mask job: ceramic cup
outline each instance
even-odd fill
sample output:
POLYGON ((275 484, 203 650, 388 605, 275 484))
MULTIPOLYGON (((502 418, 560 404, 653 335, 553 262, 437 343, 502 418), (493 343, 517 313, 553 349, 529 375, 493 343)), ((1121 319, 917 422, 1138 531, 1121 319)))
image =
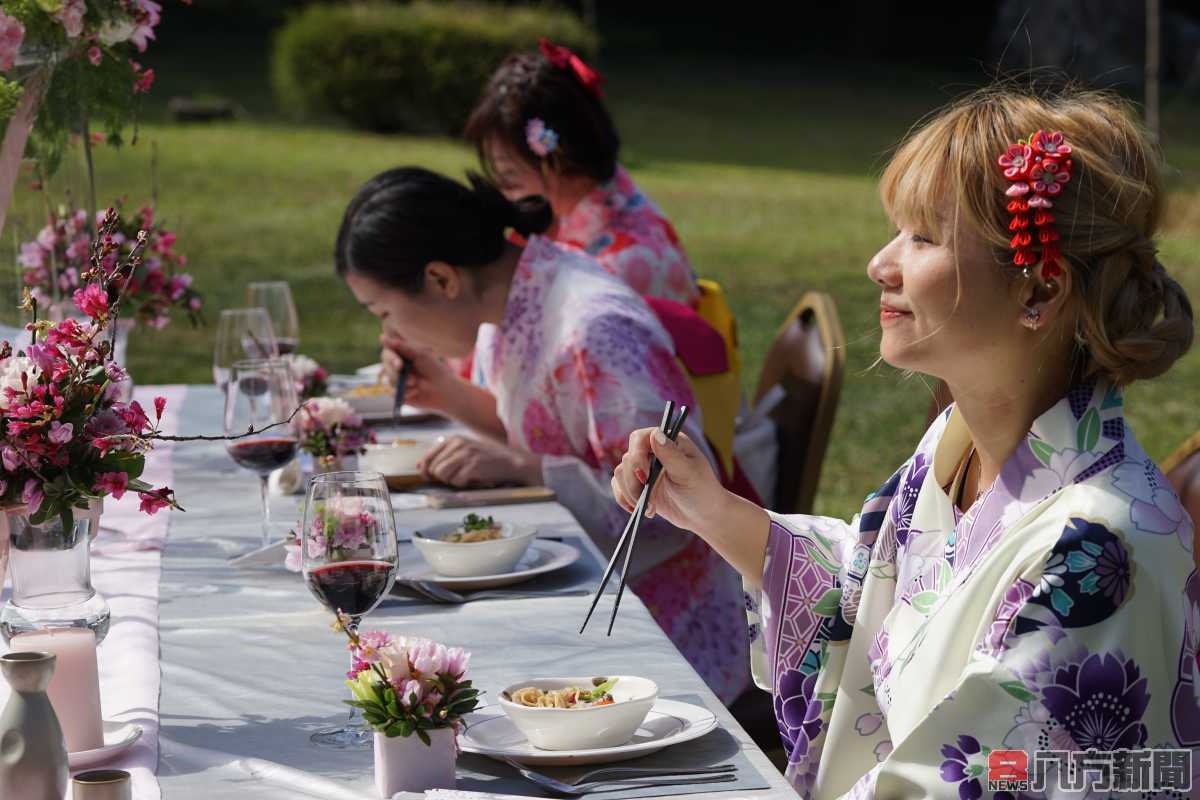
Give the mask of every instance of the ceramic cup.
POLYGON ((94 770, 78 773, 72 780, 73 800, 132 800, 132 787, 130 773, 122 770, 94 770))

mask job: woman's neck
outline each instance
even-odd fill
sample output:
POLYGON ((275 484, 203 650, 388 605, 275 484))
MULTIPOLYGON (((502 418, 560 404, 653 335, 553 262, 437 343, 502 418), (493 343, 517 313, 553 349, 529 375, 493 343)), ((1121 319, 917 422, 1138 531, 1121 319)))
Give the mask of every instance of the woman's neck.
POLYGON ((597 188, 599 184, 594 178, 584 175, 556 175, 551 178, 553 182, 548 188, 553 198, 552 203, 555 219, 560 219, 572 213, 580 202, 597 188))
POLYGON ((480 297, 481 323, 500 324, 503 320, 513 279, 523 250, 515 245, 507 243, 501 257, 483 269, 482 291, 480 297))
POLYGON ((969 430, 978 463, 978 478, 974 486, 967 488, 980 491, 993 483, 1004 464, 1031 428, 1034 421, 1062 398, 1069 387, 1069 378, 1064 370, 1061 378, 1038 380, 1019 378, 1001 385, 976 382, 959 384, 947 381, 954 398, 958 412, 969 430))

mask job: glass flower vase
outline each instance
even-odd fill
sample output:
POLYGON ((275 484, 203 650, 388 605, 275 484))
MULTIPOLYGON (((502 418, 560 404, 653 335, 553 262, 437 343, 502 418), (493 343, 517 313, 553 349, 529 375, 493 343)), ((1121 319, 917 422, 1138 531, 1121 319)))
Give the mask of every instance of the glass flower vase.
POLYGON ((75 509, 72 525, 66 527, 58 516, 40 524, 33 523, 23 507, 2 512, 0 523, 8 529, 9 551, 8 565, 12 583, 11 595, 0 613, 0 635, 7 641, 17 634, 53 628, 79 627, 93 630, 98 644, 107 635, 110 621, 110 611, 107 602, 91 585, 89 535, 97 517, 87 509, 75 509))

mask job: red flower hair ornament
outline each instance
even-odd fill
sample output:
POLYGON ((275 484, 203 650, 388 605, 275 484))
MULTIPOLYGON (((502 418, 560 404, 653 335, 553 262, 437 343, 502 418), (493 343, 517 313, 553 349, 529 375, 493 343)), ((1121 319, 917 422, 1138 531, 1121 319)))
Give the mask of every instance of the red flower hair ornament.
POLYGON ((1013 235, 1010 244, 1014 252, 1013 262, 1028 273, 1030 268, 1040 263, 1043 281, 1062 274, 1062 255, 1056 243, 1060 238, 1055 226, 1055 216, 1051 211, 1054 200, 1070 180, 1072 172, 1071 147, 1064 140, 1062 133, 1039 130, 1027 140, 1021 139, 998 158, 998 163, 1010 185, 1005 194, 1010 198, 1006 209, 1013 216, 1008 228, 1013 235))
POLYGON ((556 69, 570 69, 584 87, 596 97, 602 97, 602 88, 605 78, 589 66, 585 62, 569 49, 563 46, 555 44, 543 37, 539 41, 539 49, 541 53, 556 69))

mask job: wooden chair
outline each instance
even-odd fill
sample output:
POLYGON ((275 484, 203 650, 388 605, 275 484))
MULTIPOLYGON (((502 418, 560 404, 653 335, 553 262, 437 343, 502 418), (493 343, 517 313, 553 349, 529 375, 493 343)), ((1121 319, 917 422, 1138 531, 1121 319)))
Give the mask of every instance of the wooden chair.
POLYGON ((1200 432, 1197 432, 1162 463, 1162 470, 1180 498, 1186 511, 1197 525, 1193 546, 1193 556, 1198 569, 1200 569, 1200 432))
MULTIPOLYGON (((755 405, 776 386, 783 388, 784 396, 770 413, 776 425, 779 447, 774 508, 784 513, 811 513, 844 376, 845 340, 832 297, 824 293, 810 292, 804 295, 780 328, 766 356, 755 396, 755 405)), ((732 715, 782 772, 787 760, 780 742, 771 693, 752 688, 730 705, 732 715)))
POLYGON ((779 449, 774 508, 783 513, 811 513, 844 377, 845 339, 833 299, 825 293, 809 292, 804 295, 780 328, 767 354, 756 391, 756 404, 772 387, 781 386, 786 394, 770 414, 776 423, 779 449))

